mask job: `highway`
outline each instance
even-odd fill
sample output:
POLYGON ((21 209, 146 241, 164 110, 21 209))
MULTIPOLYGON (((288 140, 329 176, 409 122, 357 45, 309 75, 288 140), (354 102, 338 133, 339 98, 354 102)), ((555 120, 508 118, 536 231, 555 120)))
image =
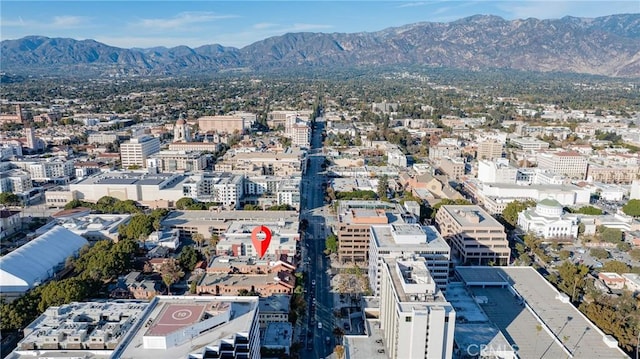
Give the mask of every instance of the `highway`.
POLYGON ((333 299, 330 291, 329 260, 324 254, 326 234, 325 222, 324 193, 322 185, 326 180, 324 176, 318 174, 323 171, 322 164, 325 159, 321 154, 322 144, 322 133, 324 129, 324 119, 318 118, 312 136, 312 143, 307 171, 303 177, 302 201, 301 216, 309 222, 304 236, 303 255, 308 264, 306 268, 308 272, 306 286, 307 292, 306 297, 308 306, 307 325, 307 336, 305 345, 301 352, 301 358, 324 358, 333 352, 334 341, 332 333, 334 327, 333 314, 333 299), (326 344, 326 337, 330 337, 331 345, 326 344))

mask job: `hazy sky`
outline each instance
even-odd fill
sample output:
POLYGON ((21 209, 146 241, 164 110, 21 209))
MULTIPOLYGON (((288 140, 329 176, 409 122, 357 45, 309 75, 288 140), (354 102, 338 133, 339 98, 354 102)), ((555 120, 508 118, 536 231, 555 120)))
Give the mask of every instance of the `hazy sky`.
POLYGON ((510 1, 380 1, 126 1, 11 1, 1 0, 0 5, 0 39, 15 39, 29 35, 41 35, 51 37, 68 37, 78 39, 93 39, 111 45, 125 48, 186 45, 192 47, 216 43, 226 46, 242 47, 259 40, 289 32, 369 32, 422 21, 447 22, 477 14, 494 14, 506 19, 527 18, 552 19, 569 15, 579 17, 594 17, 624 13, 640 13, 640 0, 608 1, 536 1, 532 0, 510 1))

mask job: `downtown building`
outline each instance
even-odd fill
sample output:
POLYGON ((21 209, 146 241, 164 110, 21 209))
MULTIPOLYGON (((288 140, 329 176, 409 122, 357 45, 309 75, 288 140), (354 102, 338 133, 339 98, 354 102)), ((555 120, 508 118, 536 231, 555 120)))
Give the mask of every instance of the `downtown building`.
POLYGON ((14 351, 6 357, 13 359, 60 358, 83 358, 100 359, 123 358, 156 359, 199 358, 260 359, 260 338, 257 297, 243 296, 157 296, 150 301, 128 300, 119 300, 96 302, 74 303, 50 307, 24 330, 25 336, 14 351))
POLYGON ((544 153, 538 153, 536 158, 538 163, 538 168, 549 170, 555 173, 565 175, 573 179, 583 180, 586 179, 588 163, 586 157, 575 151, 562 151, 564 152, 544 153))
POLYGON ((153 168, 158 170, 158 172, 174 172, 178 171, 183 172, 201 172, 207 167, 207 156, 198 151, 168 151, 164 150, 149 156, 146 161, 146 167, 150 169, 153 168))
POLYGON ((44 160, 11 161, 12 165, 29 172, 32 181, 57 182, 66 183, 75 176, 74 163, 71 161, 60 159, 42 159, 44 160))
POLYGON ((382 332, 383 341, 388 357, 394 359, 452 359, 456 312, 438 289, 435 280, 431 277, 424 258, 418 258, 414 260, 405 260, 389 258, 384 258, 382 262, 380 293, 380 328, 382 332))
POLYGON ((452 255, 458 263, 465 265, 486 265, 493 264, 502 266, 508 265, 510 256, 510 249, 506 233, 503 226, 488 213, 477 205, 443 205, 437 212, 435 220, 440 233, 451 247, 452 255))
POLYGON ((433 226, 427 226, 423 227, 418 224, 392 224, 388 225, 372 225, 370 231, 369 262, 368 273, 370 286, 375 296, 379 296, 384 258, 415 258, 420 257, 424 258, 428 269, 439 290, 444 291, 448 283, 450 259, 450 247, 433 226))
POLYGON ((146 167, 148 157, 160 151, 160 142, 158 138, 146 135, 135 138, 132 138, 131 140, 120 145, 121 166, 125 169, 134 166, 142 168, 146 167))
POLYGON ((209 173, 196 174, 189 176, 188 180, 183 185, 183 196, 192 198, 202 202, 214 202, 222 204, 226 207, 231 208, 239 209, 244 193, 244 176, 240 175, 223 172, 211 172, 209 173))
POLYGON ((369 255, 370 229, 372 225, 401 224, 410 224, 418 222, 418 218, 400 205, 381 201, 373 201, 353 200, 351 201, 339 201, 338 208, 337 223, 335 229, 338 239, 338 259, 340 263, 356 263, 364 265, 368 265, 369 255))

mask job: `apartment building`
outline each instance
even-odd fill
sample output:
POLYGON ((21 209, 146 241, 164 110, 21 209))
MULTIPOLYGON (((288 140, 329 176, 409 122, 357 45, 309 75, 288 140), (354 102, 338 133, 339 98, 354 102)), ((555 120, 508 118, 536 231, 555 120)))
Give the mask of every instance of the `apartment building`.
POLYGON ((235 173, 261 175, 277 175, 282 176, 301 175, 306 165, 306 153, 298 149, 290 149, 282 153, 268 152, 227 152, 222 161, 215 163, 215 170, 235 173))
POLYGON ((193 198, 203 202, 215 202, 220 203, 228 207, 239 209, 244 193, 244 176, 223 172, 212 172, 192 175, 183 185, 183 196, 193 198))
POLYGON ((298 209, 300 206, 300 187, 301 177, 295 176, 282 177, 278 176, 250 176, 245 179, 244 185, 245 185, 244 191, 245 197, 244 202, 258 204, 262 206, 281 205, 288 205, 298 209))
POLYGON ((25 161, 11 161, 12 165, 22 169, 28 171, 33 181, 54 181, 67 182, 75 176, 74 166, 74 162, 60 159, 49 159, 47 160, 25 161))
POLYGON ((491 140, 487 141, 478 142, 476 154, 476 158, 480 160, 492 160, 502 158, 503 151, 503 147, 504 147, 503 143, 495 140, 491 140))
POLYGON ((383 261, 380 291, 380 326, 383 336, 383 341, 388 357, 394 359, 450 359, 453 355, 453 346, 456 312, 451 305, 438 290, 436 283, 430 274, 423 257, 416 260, 403 260, 384 257, 383 261))
POLYGON ((436 214, 436 224, 440 232, 451 247, 452 255, 460 264, 485 265, 492 263, 499 265, 508 265, 510 256, 510 249, 504 227, 484 210, 476 205, 443 205, 436 214))
POLYGON ((574 151, 561 151, 563 152, 547 153, 538 153, 537 156, 538 168, 549 170, 556 173, 565 175, 573 179, 583 180, 586 178, 587 168, 587 158, 574 151))
POLYGON ((30 191, 33 187, 30 175, 26 172, 20 169, 13 169, 9 170, 0 172, 0 193, 4 192, 19 193, 24 193, 30 191))
POLYGON ((207 156, 198 151, 189 152, 185 151, 167 151, 165 150, 151 155, 146 159, 146 168, 155 168, 160 172, 174 172, 178 171, 189 172, 199 172, 204 170, 207 165, 207 156))
POLYGON ((417 217, 404 209, 400 205, 379 201, 359 201, 339 201, 336 229, 338 240, 338 258, 341 263, 355 263, 368 265, 370 234, 370 225, 400 224, 405 223, 413 224, 418 222, 417 217))
POLYGON ((120 155, 122 168, 128 168, 133 166, 137 166, 142 168, 146 167, 147 163, 146 161, 149 156, 160 151, 160 142, 158 138, 146 135, 140 137, 134 138, 120 145, 120 155))
POLYGON ((286 117, 285 126, 285 136, 291 138, 293 145, 301 147, 306 148, 310 147, 310 144, 312 131, 310 122, 302 119, 296 115, 290 115, 286 117))
POLYGON ((433 226, 422 227, 418 224, 392 224, 390 225, 372 225, 371 229, 369 249, 369 262, 368 273, 370 286, 375 296, 379 296, 383 262, 383 258, 415 258, 420 257, 425 258, 427 267, 439 290, 445 290, 448 283, 450 258, 450 247, 433 226))

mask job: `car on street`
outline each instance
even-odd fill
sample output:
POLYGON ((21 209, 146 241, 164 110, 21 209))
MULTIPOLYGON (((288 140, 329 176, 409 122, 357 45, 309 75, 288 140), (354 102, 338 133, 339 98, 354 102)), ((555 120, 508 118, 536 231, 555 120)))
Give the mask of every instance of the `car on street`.
POLYGON ((318 329, 322 329, 322 323, 320 322, 318 322, 318 329))

